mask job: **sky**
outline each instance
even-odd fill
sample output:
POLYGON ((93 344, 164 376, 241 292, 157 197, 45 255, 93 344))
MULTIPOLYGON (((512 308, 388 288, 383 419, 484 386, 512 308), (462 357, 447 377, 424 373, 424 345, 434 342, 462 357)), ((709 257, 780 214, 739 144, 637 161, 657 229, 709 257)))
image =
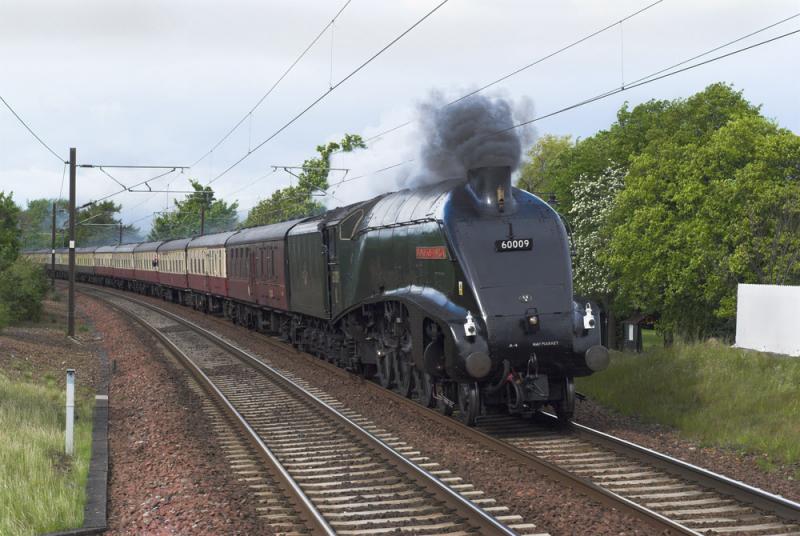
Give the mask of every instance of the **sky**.
MULTIPOLYGON (((346 0, 233 0, 226 2, 206 0, 3 0, 0 4, 0 95, 62 159, 76 146, 79 164, 189 166, 203 156, 248 112, 344 4, 346 0)), ((372 175, 378 169, 415 159, 421 140, 414 121, 417 108, 435 91, 454 99, 650 5, 653 0, 584 1, 546 0, 451 0, 367 66, 336 88, 303 116, 255 152, 250 151, 437 5, 441 0, 352 0, 318 42, 244 123, 218 148, 189 170, 172 173, 152 182, 153 190, 186 191, 190 177, 206 184, 248 152, 248 157, 212 184, 219 197, 239 202, 241 215, 276 189, 292 183, 291 174, 271 167, 297 165, 315 155, 315 146, 355 132, 367 138, 410 120, 412 124, 371 142, 368 149, 334 157, 331 181, 366 176, 335 188, 325 202, 333 205, 357 201, 398 187, 412 162, 372 175)), ((519 118, 534 118, 608 91, 800 12, 800 0, 664 0, 644 12, 487 90, 487 94, 510 99, 519 118)), ((800 33, 770 44, 535 122, 533 133, 586 137, 611 125, 621 104, 687 97, 716 81, 731 83, 781 126, 800 133, 800 33)), ((68 195, 63 163, 39 144, 6 109, 0 106, 0 191, 11 191, 22 206, 30 199, 68 195)), ((122 220, 148 231, 154 212, 168 210, 176 193, 125 193, 112 198, 123 206, 122 220)), ((78 205, 121 189, 99 170, 80 168, 77 177, 78 205)), ((800 28, 800 16, 718 52, 722 53, 800 28)), ((126 186, 157 175, 160 170, 107 169, 126 186)))

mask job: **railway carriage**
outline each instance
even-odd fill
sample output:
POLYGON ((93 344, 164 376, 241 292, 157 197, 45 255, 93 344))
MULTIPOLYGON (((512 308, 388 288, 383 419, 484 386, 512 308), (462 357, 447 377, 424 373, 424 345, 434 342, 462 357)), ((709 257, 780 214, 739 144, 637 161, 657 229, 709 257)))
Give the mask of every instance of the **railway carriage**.
POLYGON ((139 292, 150 293, 154 290, 154 285, 159 285, 159 263, 157 250, 164 241, 157 241, 138 244, 133 251, 134 261, 135 278, 137 282, 135 290, 139 292))
POLYGON ((119 288, 130 288, 132 283, 135 279, 134 262, 134 250, 138 244, 125 244, 114 247, 112 254, 112 276, 114 280, 114 284, 119 288))
POLYGON ((95 276, 99 283, 100 282, 110 281, 113 276, 113 253, 116 246, 101 246, 96 249, 94 257, 95 267, 95 276))
POLYGON ((158 262, 158 281, 162 288, 164 296, 184 304, 188 293, 188 285, 186 257, 186 248, 191 239, 184 238, 164 242, 157 248, 158 262))
POLYGON ((222 310, 222 300, 228 296, 227 271, 227 263, 225 245, 228 239, 237 232, 231 231, 197 237, 191 240, 187 247, 187 268, 188 286, 194 293, 194 307, 207 311, 218 312, 222 310))
POLYGON ((76 271, 76 277, 80 280, 90 280, 94 278, 95 274, 95 253, 96 247, 81 247, 76 249, 75 253, 76 271))
POLYGON ((301 220, 295 220, 277 224, 240 230, 228 239, 225 246, 227 258, 229 296, 234 302, 229 302, 226 314, 238 322, 263 329, 269 326, 276 328, 280 321, 278 317, 270 313, 276 310, 287 312, 289 308, 286 262, 286 233, 301 220), (262 308, 252 308, 253 304, 262 308))
POLYGON ((55 255, 55 267, 56 277, 61 278, 68 278, 68 256, 69 258, 68 248, 57 248, 55 255))

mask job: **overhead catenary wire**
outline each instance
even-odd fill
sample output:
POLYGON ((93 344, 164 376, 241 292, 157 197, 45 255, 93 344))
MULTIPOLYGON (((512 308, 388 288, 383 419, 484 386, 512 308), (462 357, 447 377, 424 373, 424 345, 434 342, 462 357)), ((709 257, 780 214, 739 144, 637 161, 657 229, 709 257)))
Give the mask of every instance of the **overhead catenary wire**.
POLYGON ((346 82, 371 63, 426 20, 447 3, 450 0, 443 0, 422 17, 379 50, 309 104, 301 111, 294 116, 286 123, 261 142, 208 182, 209 185, 223 177, 251 155, 276 137, 339 87, 346 82))
POLYGON ((42 145, 45 149, 62 163, 68 163, 68 160, 62 157, 55 151, 31 128, 5 99, 0 94, 0 100, 5 106, 14 116, 23 127, 42 145))
MULTIPOLYGON (((248 112, 210 149, 193 163, 190 167, 195 166, 210 155, 235 132, 244 121, 248 120, 256 110, 288 75, 325 33, 330 28, 333 26, 336 20, 349 5, 352 0, 347 0, 329 22, 320 31, 297 57, 248 112)), ((249 146, 247 151, 250 152, 249 146)))
MULTIPOLYGON (((791 31, 715 57, 675 70, 670 71, 665 73, 663 69, 659 72, 664 74, 653 73, 636 81, 610 90, 575 104, 560 109, 545 115, 533 118, 494 132, 488 135, 487 138, 531 124, 536 122, 608 97, 688 71, 738 54, 800 33, 800 29, 791 31)), ((706 56, 707 52, 697 57, 706 56)), ((681 61, 681 65, 686 63, 681 61)))
POLYGON ((65 182, 66 171, 68 166, 68 162, 64 162, 62 171, 62 175, 61 184, 58 197, 57 199, 60 200, 62 199, 64 182, 65 182))
MULTIPOLYGON (((781 23, 792 19, 800 15, 799 13, 792 16, 716 47, 666 68, 658 70, 646 76, 629 83, 622 83, 620 86, 554 111, 485 135, 486 139, 575 109, 626 91, 670 77, 756 48, 800 33, 800 28, 711 58, 676 70, 676 68, 696 59, 700 58, 771 28, 781 23)), ((334 188, 344 183, 365 178, 399 166, 411 163, 415 159, 409 159, 380 169, 331 184, 328 188, 334 188)))
MULTIPOLYGON (((132 189, 156 180, 177 171, 181 167, 175 167, 165 172, 137 183, 131 186, 85 203, 81 208, 84 207, 101 202, 126 192, 130 192, 132 189)), ((150 166, 145 167, 149 170, 150 166)), ((104 166, 108 168, 113 166, 104 166)), ((160 166, 156 167, 160 169, 160 166)), ((150 192, 143 192, 146 193, 150 192)))
MULTIPOLYGON (((589 40, 614 28, 662 3, 665 0, 658 0, 588 34, 573 41, 568 44, 506 74, 443 105, 445 107, 455 104, 484 91, 502 82, 536 66, 573 48, 589 40)), ((410 120, 378 133, 364 141, 368 143, 407 126, 415 122, 410 120)))

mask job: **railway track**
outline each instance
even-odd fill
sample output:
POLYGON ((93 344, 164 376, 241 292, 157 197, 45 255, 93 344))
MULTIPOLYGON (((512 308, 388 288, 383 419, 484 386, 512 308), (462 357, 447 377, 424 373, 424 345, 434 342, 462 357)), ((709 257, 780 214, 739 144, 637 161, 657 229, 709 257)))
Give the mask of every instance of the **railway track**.
MULTIPOLYGON (((533 530, 533 525, 524 524, 519 516, 507 515, 507 508, 495 505, 494 501, 420 455, 399 439, 373 426, 326 395, 267 365, 234 345, 170 312, 118 293, 86 287, 81 291, 103 300, 139 321, 191 372, 197 381, 238 425, 250 444, 269 465, 282 494, 263 489, 262 505, 272 525, 281 525, 283 533, 302 533, 354 535, 381 534, 469 534, 510 535, 533 530)), ((221 439, 229 455, 244 457, 235 467, 240 479, 249 484, 254 480, 265 486, 259 468, 247 458, 246 449, 237 437, 227 434, 221 439)))
MULTIPOLYGON (((466 427, 456 420, 420 406, 412 400, 370 382, 364 382, 364 388, 376 390, 432 420, 435 425, 449 427, 492 449, 580 491, 601 502, 647 521, 658 533, 681 534, 784 536, 800 536, 800 504, 646 448, 575 423, 567 429, 558 426, 550 415, 540 413, 534 420, 508 416, 480 417, 476 428, 466 427)), ((333 374, 349 376, 348 372, 307 354, 297 354, 292 347, 268 337, 259 337, 275 350, 301 355, 333 374)))
POLYGON ((554 416, 542 414, 535 425, 528 420, 506 416, 484 418, 479 422, 478 431, 561 468, 606 490, 673 521, 690 534, 737 535, 800 535, 800 505, 783 498, 671 457, 575 423, 567 431, 559 428, 554 416))

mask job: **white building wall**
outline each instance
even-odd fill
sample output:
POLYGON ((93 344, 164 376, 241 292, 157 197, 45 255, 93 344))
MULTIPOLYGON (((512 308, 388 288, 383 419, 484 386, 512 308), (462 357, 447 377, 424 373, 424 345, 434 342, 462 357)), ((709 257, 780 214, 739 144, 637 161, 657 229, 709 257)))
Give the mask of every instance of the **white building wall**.
POLYGON ((738 284, 736 339, 736 347, 796 356, 800 356, 800 286, 757 285, 751 284, 738 284))

